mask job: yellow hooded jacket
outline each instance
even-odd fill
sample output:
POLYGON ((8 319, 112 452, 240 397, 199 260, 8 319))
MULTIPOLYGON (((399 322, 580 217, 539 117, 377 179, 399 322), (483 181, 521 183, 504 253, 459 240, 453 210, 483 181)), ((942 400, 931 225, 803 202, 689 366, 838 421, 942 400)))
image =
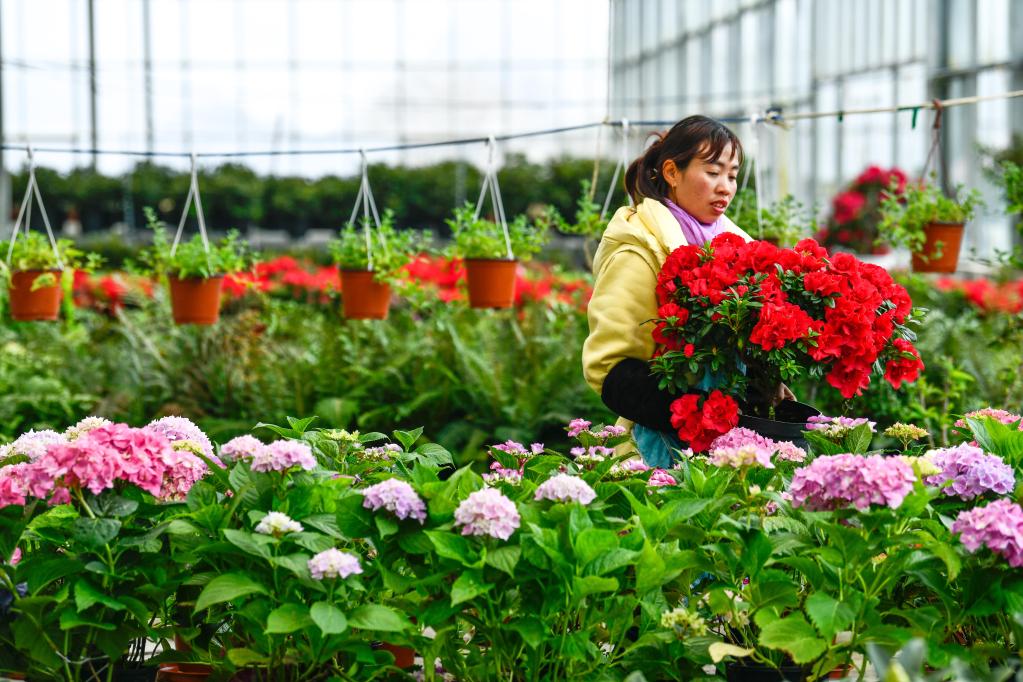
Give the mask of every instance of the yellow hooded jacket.
MULTIPOLYGON (((589 335, 584 344, 582 356, 585 380, 600 395, 604 380, 610 370, 624 358, 636 358, 648 362, 656 348, 652 336, 653 325, 649 321, 657 317, 656 285, 659 272, 668 255, 677 248, 687 243, 677 220, 661 202, 646 197, 635 207, 622 207, 615 213, 603 235, 595 256, 593 269, 595 278, 593 294, 588 306, 589 335)), ((734 233, 748 241, 752 238, 726 217, 722 217, 726 231, 734 233)), ((619 424, 631 428, 631 421, 620 419, 619 424)))

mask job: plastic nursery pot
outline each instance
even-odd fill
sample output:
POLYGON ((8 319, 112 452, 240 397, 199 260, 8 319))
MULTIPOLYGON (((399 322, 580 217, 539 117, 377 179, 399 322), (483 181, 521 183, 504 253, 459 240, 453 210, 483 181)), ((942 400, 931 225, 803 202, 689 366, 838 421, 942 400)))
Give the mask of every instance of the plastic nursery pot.
POLYGON ((922 250, 912 254, 912 269, 916 272, 952 273, 957 270, 960 248, 964 231, 964 224, 958 223, 931 222, 925 227, 926 241, 922 250))
POLYGON ((168 277, 173 318, 176 324, 214 325, 219 319, 219 314, 223 277, 217 276, 209 278, 184 278, 168 277))
POLYGON ((502 259, 465 259, 470 306, 474 308, 511 308, 514 302, 516 272, 518 261, 502 259))
POLYGON ((162 682, 198 682, 206 679, 212 674, 213 670, 211 666, 205 664, 185 663, 169 663, 160 666, 159 671, 159 680, 162 682))
POLYGON ((391 297, 391 290, 389 285, 376 282, 372 271, 356 270, 342 270, 340 274, 341 284, 342 312, 343 316, 348 319, 387 319, 391 297))
POLYGON ((57 270, 44 271, 40 270, 30 270, 12 273, 9 288, 9 299, 11 315, 14 320, 21 321, 54 321, 58 319, 60 305, 62 293, 59 283, 61 271, 57 270), (52 274, 55 278, 55 284, 48 286, 42 286, 33 291, 32 286, 38 276, 52 274))
POLYGON ((759 665, 749 665, 729 664, 726 669, 726 678, 728 682, 810 682, 810 668, 806 667, 790 665, 783 665, 778 668, 759 665))
POLYGON ((115 667, 113 674, 113 682, 154 682, 156 679, 157 671, 157 667, 145 667, 129 668, 115 667))
POLYGON ((770 419, 748 415, 740 415, 738 425, 751 430, 761 435, 776 441, 791 441, 798 447, 805 449, 807 444, 802 434, 806 429, 806 424, 809 417, 820 415, 820 411, 810 405, 788 400, 784 400, 775 409, 775 419, 770 419))
POLYGON ((399 668, 406 669, 414 665, 415 654, 415 650, 409 647, 391 644, 383 641, 378 647, 393 654, 395 660, 394 665, 399 668))

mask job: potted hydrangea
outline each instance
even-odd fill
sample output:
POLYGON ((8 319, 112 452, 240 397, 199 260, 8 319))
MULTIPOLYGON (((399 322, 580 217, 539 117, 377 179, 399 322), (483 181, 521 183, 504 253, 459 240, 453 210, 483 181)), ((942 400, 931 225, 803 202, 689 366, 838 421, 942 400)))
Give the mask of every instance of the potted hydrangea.
POLYGON ((0 262, 0 281, 6 283, 12 319, 21 321, 57 320, 62 294, 59 280, 65 271, 70 275, 75 269, 91 271, 101 263, 101 257, 96 254, 86 254, 75 248, 71 240, 58 240, 54 247, 43 234, 32 232, 14 238, 13 247, 9 241, 0 243, 0 249, 12 255, 7 263, 0 262))
POLYGON ((338 238, 329 244, 334 261, 340 268, 343 316, 350 319, 386 319, 389 309, 392 285, 396 282, 400 271, 416 253, 425 250, 430 241, 431 234, 410 230, 399 230, 394 227, 393 211, 387 209, 379 226, 367 230, 349 222, 341 231, 338 238))
POLYGON ((452 231, 451 256, 464 259, 466 268, 470 305, 475 308, 507 308, 513 305, 514 300, 516 268, 519 260, 527 260, 539 251, 548 239, 548 225, 546 221, 529 222, 525 216, 517 216, 507 227, 507 242, 501 228, 492 221, 476 217, 474 209, 468 202, 464 207, 454 209, 454 218, 447 221, 452 231))
POLYGON ((238 232, 233 230, 218 243, 208 243, 198 234, 174 247, 168 240, 166 227, 151 208, 145 207, 145 212, 149 226, 153 231, 153 244, 140 253, 139 258, 142 274, 167 278, 170 294, 173 317, 176 324, 212 325, 218 321, 221 295, 224 276, 245 270, 252 260, 247 244, 239 239, 238 232))
POLYGON ((938 186, 932 183, 909 184, 900 196, 890 193, 885 194, 881 201, 881 220, 879 224, 879 238, 897 246, 907 247, 912 253, 913 271, 950 273, 956 271, 965 223, 971 219, 981 204, 980 194, 976 189, 963 193, 962 186, 958 186, 953 196, 946 196, 938 186))

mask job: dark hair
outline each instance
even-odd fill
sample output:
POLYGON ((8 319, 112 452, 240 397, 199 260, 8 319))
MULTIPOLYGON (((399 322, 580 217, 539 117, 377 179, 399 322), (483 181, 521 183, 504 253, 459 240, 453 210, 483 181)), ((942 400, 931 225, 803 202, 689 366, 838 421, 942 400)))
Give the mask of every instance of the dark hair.
POLYGON ((700 115, 694 115, 681 120, 665 134, 654 133, 658 139, 639 157, 631 163, 625 175, 625 189, 637 204, 645 197, 660 199, 669 195, 669 185, 662 176, 661 169, 665 160, 672 159, 680 170, 684 170, 694 158, 699 157, 713 162, 719 159, 726 146, 731 145, 733 157, 737 157, 741 165, 743 158, 742 145, 736 134, 719 121, 700 115))

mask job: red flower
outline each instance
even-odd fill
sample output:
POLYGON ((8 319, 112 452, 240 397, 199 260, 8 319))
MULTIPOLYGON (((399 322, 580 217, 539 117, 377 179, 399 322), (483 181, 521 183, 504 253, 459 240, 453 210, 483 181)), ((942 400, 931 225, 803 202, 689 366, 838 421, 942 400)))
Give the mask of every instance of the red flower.
POLYGON ((899 389, 903 381, 910 382, 915 381, 924 368, 924 364, 920 358, 919 353, 910 342, 903 339, 895 339, 893 345, 900 355, 886 363, 885 378, 895 389, 899 389))
POLYGON ((859 217, 866 204, 867 200, 864 194, 854 190, 850 190, 839 194, 833 198, 834 222, 839 225, 843 225, 859 217))
POLYGON ((677 429, 680 439, 687 443, 696 452, 706 451, 714 439, 730 430, 738 423, 738 405, 731 397, 715 390, 706 398, 701 409, 699 396, 695 394, 687 394, 675 400, 670 406, 672 426, 677 429))
POLYGON ((783 347, 789 342, 804 338, 812 328, 821 326, 805 312, 797 306, 789 303, 778 304, 770 303, 765 303, 761 311, 759 320, 753 328, 749 338, 750 342, 759 345, 766 351, 783 347))
POLYGON ((686 343, 683 349, 683 353, 686 358, 691 358, 695 351, 694 345, 691 343, 686 343))

